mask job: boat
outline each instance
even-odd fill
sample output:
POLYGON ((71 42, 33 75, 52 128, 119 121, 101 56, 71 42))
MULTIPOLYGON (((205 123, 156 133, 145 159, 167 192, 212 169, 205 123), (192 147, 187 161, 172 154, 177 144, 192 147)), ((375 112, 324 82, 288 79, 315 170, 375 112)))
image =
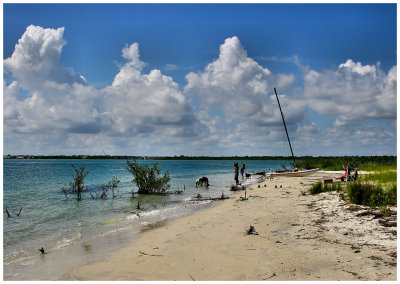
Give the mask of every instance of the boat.
MULTIPOLYGON (((299 170, 296 168, 289 170, 278 171, 270 173, 269 173, 271 177, 276 176, 289 176, 298 177, 311 175, 319 170, 318 168, 307 170, 299 170)), ((275 87, 274 90, 279 108, 281 115, 284 127, 289 145, 293 161, 294 166, 296 166, 296 161, 293 152, 286 125, 283 112, 281 108, 281 107, 276 89, 275 87)))
POLYGON ((302 170, 296 170, 282 171, 278 171, 269 173, 270 176, 273 177, 278 176, 297 177, 302 177, 311 175, 319 171, 319 168, 314 168, 316 169, 302 170))

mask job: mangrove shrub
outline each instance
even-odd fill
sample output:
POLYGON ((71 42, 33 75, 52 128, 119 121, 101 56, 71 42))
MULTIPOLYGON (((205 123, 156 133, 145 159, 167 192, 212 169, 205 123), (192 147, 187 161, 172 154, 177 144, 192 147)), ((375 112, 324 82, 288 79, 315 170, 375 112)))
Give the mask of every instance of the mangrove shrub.
POLYGON ((132 183, 135 183, 137 185, 139 194, 164 194, 168 193, 170 177, 168 171, 165 172, 163 176, 161 176, 161 170, 158 163, 155 163, 152 168, 145 164, 141 165, 135 160, 132 162, 127 160, 127 169, 133 176, 132 183))
POLYGON ((77 199, 79 202, 82 198, 82 193, 84 189, 84 180, 86 177, 90 172, 90 170, 86 170, 84 166, 77 168, 72 164, 71 165, 74 171, 73 174, 73 181, 69 181, 70 189, 71 191, 77 195, 77 199))

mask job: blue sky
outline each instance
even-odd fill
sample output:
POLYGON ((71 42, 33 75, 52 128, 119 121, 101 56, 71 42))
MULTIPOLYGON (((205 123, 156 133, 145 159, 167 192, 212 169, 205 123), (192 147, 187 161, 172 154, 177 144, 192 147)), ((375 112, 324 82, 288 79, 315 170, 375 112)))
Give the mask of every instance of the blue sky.
POLYGON ((271 95, 276 86, 281 97, 296 155, 373 155, 396 154, 397 17, 395 4, 5 4, 3 8, 4 76, 4 153, 36 154, 99 154, 168 155, 289 155, 276 103, 271 95))

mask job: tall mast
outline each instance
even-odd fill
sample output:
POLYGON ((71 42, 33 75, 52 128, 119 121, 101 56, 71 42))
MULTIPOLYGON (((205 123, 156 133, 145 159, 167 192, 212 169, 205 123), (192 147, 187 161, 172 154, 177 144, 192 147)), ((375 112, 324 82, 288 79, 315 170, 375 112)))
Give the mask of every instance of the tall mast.
POLYGON ((274 89, 275 93, 278 104, 282 118, 284 126, 284 127, 288 141, 292 156, 294 163, 294 167, 296 164, 296 163, 292 148, 288 133, 284 117, 284 115, 281 108, 278 96, 276 89, 275 87, 274 89))

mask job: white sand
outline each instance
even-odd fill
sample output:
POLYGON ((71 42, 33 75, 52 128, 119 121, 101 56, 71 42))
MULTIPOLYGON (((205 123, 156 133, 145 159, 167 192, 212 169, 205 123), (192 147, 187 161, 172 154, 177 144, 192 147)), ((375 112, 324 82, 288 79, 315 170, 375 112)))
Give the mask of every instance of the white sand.
MULTIPOLYGON (((341 201, 337 193, 326 193, 313 196, 306 193, 310 185, 321 179, 336 177, 336 173, 319 172, 309 177, 276 177, 272 181, 268 180, 247 191, 248 200, 242 202, 239 197, 245 196, 243 191, 236 193, 235 197, 224 201, 218 206, 184 218, 168 223, 164 226, 144 233, 128 247, 115 253, 106 261, 96 263, 73 270, 62 279, 71 280, 259 280, 396 280, 397 255, 396 232, 397 227, 384 227, 374 215, 365 214, 362 207, 350 206, 341 201), (253 225, 257 234, 249 235, 245 232, 253 225)), ((389 225, 396 221, 396 216, 385 219, 389 225)))

